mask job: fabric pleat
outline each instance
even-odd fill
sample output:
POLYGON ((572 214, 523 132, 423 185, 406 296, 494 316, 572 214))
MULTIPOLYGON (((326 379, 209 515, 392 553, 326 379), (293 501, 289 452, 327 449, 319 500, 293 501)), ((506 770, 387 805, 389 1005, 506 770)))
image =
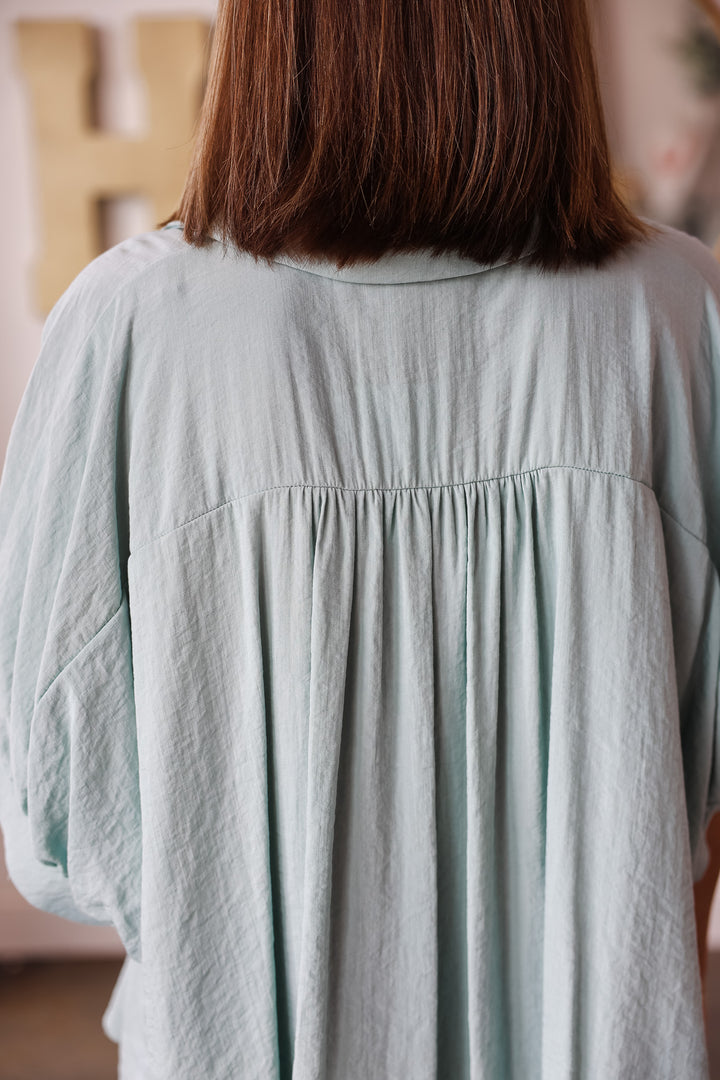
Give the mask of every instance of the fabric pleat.
POLYGON ((363 493, 341 499, 354 498, 356 529, 355 599, 344 713, 337 718, 343 729, 337 811, 332 857, 334 930, 329 997, 333 1014, 328 1033, 330 1076, 348 1069, 359 1075, 395 1075, 409 1055, 422 1051, 422 1075, 435 1076, 437 1007, 435 762, 433 711, 432 552, 423 523, 429 518, 426 493, 363 493), (419 628, 418 649, 409 644, 403 629, 410 621, 419 628), (401 684, 393 676, 399 665, 409 673, 401 684), (418 540, 399 545, 398 531, 418 540), (402 990, 406 985, 414 986, 411 1001, 402 990))
POLYGON ((348 650, 353 593, 355 539, 353 515, 344 515, 341 498, 332 493, 316 493, 313 502, 315 544, 313 571, 309 666, 310 680, 309 692, 305 861, 302 885, 303 918, 298 977, 298 1006, 294 1047, 294 1063, 299 1075, 320 1076, 325 1072, 324 1049, 326 1040, 332 889, 332 856, 348 650), (326 588, 331 580, 334 588, 326 588))
POLYGON ((506 1073, 505 1031, 507 1006, 502 989, 502 961, 499 927, 501 912, 495 872, 496 861, 497 745, 497 717, 500 704, 501 602, 502 518, 488 513, 486 487, 471 485, 464 488, 467 519, 466 618, 466 671, 467 849, 467 906, 469 1075, 485 1078, 506 1073))

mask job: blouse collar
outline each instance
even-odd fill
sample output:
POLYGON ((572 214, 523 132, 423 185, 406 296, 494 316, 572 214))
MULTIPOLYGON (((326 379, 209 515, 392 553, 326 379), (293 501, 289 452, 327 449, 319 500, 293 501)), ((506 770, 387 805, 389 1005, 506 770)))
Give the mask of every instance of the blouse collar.
POLYGON ((455 253, 434 254, 428 250, 411 252, 397 252, 383 255, 373 263, 360 264, 339 268, 330 258, 292 258, 284 253, 275 257, 275 262, 306 272, 343 282, 373 284, 391 284, 417 282, 460 277, 479 273, 510 262, 510 257, 490 264, 483 264, 455 253))
MULTIPOLYGON (((374 262, 338 268, 334 261, 327 257, 307 257, 297 258, 284 254, 275 256, 273 262, 305 272, 343 282, 373 284, 392 284, 418 282, 454 278, 476 274, 507 264, 518 259, 509 256, 490 263, 481 263, 453 252, 437 254, 428 249, 416 251, 403 251, 384 254, 374 262)), ((181 221, 173 221, 164 227, 182 229, 181 221)), ((223 244, 222 236, 218 233, 212 232, 212 239, 223 244)), ((519 258, 526 258, 527 249, 519 258)))

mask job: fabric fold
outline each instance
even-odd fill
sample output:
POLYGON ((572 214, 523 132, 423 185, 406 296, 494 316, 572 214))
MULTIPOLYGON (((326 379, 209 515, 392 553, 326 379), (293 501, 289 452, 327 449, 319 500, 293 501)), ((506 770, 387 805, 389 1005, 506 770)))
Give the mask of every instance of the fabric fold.
POLYGON ((294 1067, 300 1076, 322 1076, 325 1069, 324 1053, 327 1037, 327 997, 325 991, 328 980, 332 893, 332 859, 338 772, 343 723, 348 646, 353 592, 352 588, 355 541, 352 515, 343 514, 342 495, 317 491, 313 503, 315 547, 312 575, 312 597, 309 663, 310 670, 305 861, 303 884, 303 922, 298 979, 298 1008, 294 1047, 294 1067))

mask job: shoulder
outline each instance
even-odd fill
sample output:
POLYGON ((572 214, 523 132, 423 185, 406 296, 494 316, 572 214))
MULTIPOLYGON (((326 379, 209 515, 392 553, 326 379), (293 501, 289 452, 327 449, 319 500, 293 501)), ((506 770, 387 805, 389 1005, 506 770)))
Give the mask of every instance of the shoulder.
POLYGON ((116 394, 125 377, 129 358, 134 347, 139 316, 151 311, 155 319, 167 317, 167 297, 178 290, 175 282, 196 275, 196 268, 215 258, 215 254, 191 246, 184 240, 181 227, 166 227, 133 237, 109 249, 89 263, 72 282, 54 306, 44 324, 40 350, 30 375, 21 408, 41 420, 51 415, 60 400, 72 403, 72 408, 99 396, 116 394))
POLYGON ((51 310, 44 327, 43 337, 67 336, 79 341, 84 340, 104 321, 112 321, 120 309, 129 314, 139 304, 148 304, 159 298, 187 273, 187 263, 202 263, 211 257, 211 252, 192 247, 184 240, 180 223, 173 223, 169 226, 132 237, 112 247, 90 262, 73 281, 51 310))
POLYGON ((694 295, 700 301, 709 291, 720 298, 720 266, 711 249, 697 239, 679 230, 652 222, 646 222, 652 230, 647 239, 630 246, 618 262, 624 271, 621 276, 630 274, 641 287, 647 296, 669 304, 674 309, 694 295))
POLYGON ((608 333, 625 334, 628 341, 644 340, 649 343, 674 342, 670 351, 695 355, 705 335, 708 321, 720 307, 720 266, 711 249, 686 233, 654 222, 645 222, 650 227, 648 236, 631 244, 596 268, 588 267, 558 271, 556 286, 549 278, 549 287, 566 296, 576 312, 583 311, 585 320, 607 327, 608 333))

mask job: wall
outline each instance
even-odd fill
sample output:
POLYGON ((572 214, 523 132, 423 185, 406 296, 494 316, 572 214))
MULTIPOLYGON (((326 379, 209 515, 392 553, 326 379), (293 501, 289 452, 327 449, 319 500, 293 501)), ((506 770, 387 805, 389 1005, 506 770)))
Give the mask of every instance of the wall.
POLYGON ((689 0, 596 0, 601 84, 612 148, 632 186, 643 198, 643 211, 649 216, 679 227, 688 226, 687 212, 689 196, 695 207, 709 184, 712 188, 712 206, 704 205, 702 209, 706 223, 700 234, 707 243, 714 243, 720 233, 720 169, 717 156, 720 126, 720 106, 716 98, 700 96, 694 88, 690 67, 678 57, 678 44, 686 34, 694 9, 689 0))

